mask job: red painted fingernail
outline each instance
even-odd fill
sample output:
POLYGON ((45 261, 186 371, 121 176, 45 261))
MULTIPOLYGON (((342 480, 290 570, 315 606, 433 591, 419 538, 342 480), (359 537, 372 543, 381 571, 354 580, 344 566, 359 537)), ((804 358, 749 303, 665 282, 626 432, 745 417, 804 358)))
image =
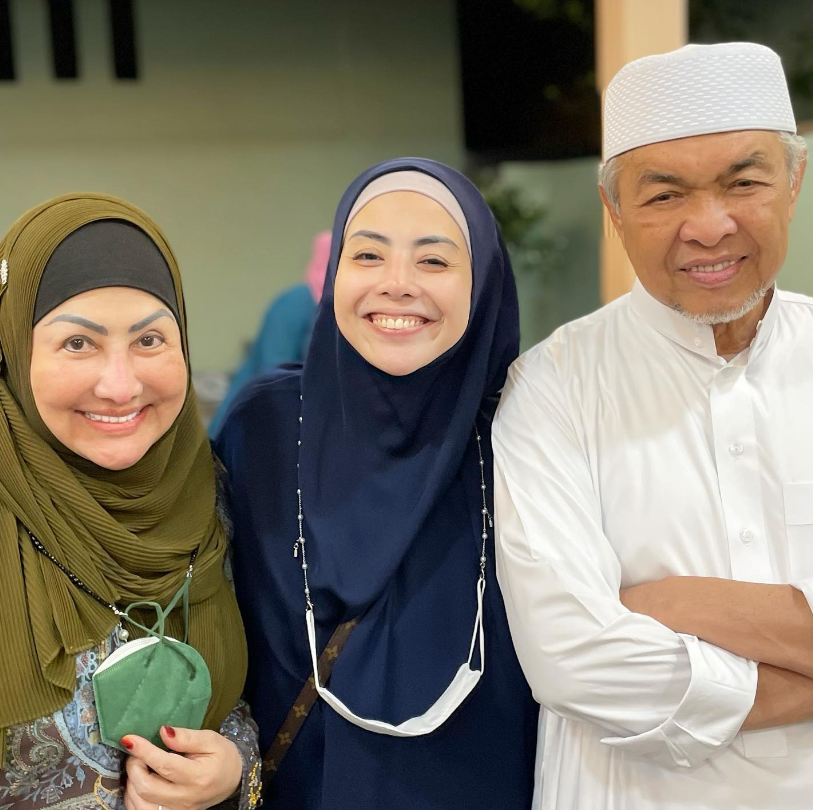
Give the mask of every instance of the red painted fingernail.
POLYGON ((125 737, 124 736, 121 740, 121 744, 126 748, 129 750, 133 750, 134 744, 125 737))
POLYGON ((174 728, 170 726, 166 725, 163 727, 167 736, 171 737, 169 738, 173 738, 176 736, 176 732, 174 728))

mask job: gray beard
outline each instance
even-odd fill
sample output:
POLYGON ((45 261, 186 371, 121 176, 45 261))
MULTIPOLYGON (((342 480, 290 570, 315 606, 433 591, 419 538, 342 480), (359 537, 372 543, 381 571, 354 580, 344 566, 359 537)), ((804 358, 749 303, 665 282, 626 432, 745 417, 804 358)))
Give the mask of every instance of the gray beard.
POLYGON ((681 315, 695 323, 711 326, 730 323, 743 317, 761 303, 768 291, 764 288, 758 288, 751 293, 744 303, 733 309, 720 311, 713 311, 702 313, 693 313, 685 311, 678 303, 673 308, 681 315))

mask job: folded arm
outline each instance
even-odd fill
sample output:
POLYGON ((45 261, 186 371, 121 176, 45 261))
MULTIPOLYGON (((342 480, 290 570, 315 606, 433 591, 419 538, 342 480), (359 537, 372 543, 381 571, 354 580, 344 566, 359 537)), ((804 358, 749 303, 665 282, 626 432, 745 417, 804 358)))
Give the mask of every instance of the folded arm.
POLYGON ((792 724, 813 719, 813 679, 787 669, 783 669, 760 663, 758 667, 758 682, 756 700, 743 726, 743 730, 754 730, 792 724))
POLYGON ((669 577, 652 583, 648 583, 621 590, 621 601, 630 610, 653 618, 676 632, 690 634, 736 654, 759 662, 756 701, 743 726, 746 731, 801 722, 813 718, 813 616, 803 592, 791 586, 744 582, 702 577, 669 577))
POLYGON ((662 580, 632 587, 621 591, 621 601, 629 610, 652 617, 676 632, 694 635, 740 656, 813 677, 813 615, 803 592, 790 585, 753 583, 706 577, 668 577, 662 580))
POLYGON ((526 676, 538 701, 561 716, 598 725, 607 731, 606 743, 671 766, 689 767, 727 746, 739 731, 754 702, 757 683, 756 663, 688 635, 678 634, 651 617, 630 612, 620 601, 621 565, 610 542, 603 532, 601 509, 593 487, 590 468, 554 371, 534 368, 532 375, 523 374, 522 361, 511 370, 494 429, 497 568, 515 647, 526 676))

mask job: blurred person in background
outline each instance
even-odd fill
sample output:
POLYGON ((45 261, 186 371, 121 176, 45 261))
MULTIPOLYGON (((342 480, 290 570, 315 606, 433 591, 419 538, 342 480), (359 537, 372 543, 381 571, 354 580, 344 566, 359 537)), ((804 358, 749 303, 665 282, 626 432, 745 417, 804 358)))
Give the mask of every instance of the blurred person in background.
MULTIPOLYGON (((155 810, 156 805, 200 810, 234 794, 240 806, 249 810, 257 803, 259 763, 255 728, 240 697, 247 667, 244 630, 223 563, 228 543, 211 452, 190 382, 184 301, 176 259, 162 232, 143 212, 128 203, 106 195, 75 193, 52 199, 22 215, 0 244, 0 345, 3 351, 0 378, 0 793, 0 806, 24 810, 44 807, 155 810), (136 736, 123 737, 120 749, 102 743, 92 681, 98 666, 136 630, 121 614, 132 603, 155 602, 165 607, 187 579, 189 583, 188 625, 180 607, 167 618, 167 634, 182 640, 186 625, 190 644, 203 656, 211 676, 212 696, 201 732, 163 726, 161 733, 167 752, 136 736)), ((155 617, 148 608, 134 606, 130 616, 149 628, 155 617)))
POLYGON ((498 569, 516 649, 536 698, 549 710, 539 744, 545 758, 541 807, 551 810, 582 808, 808 810, 813 792, 813 510, 813 299, 779 290, 776 286, 805 169, 806 145, 798 136, 781 61, 769 48, 747 42, 685 48, 631 62, 606 88, 601 196, 638 277, 631 293, 560 329, 512 365, 495 423, 494 438, 498 569))
POLYGON ((306 269, 305 282, 294 286, 285 291, 274 300, 265 313, 260 331, 250 347, 244 361, 232 378, 227 393, 211 420, 209 427, 209 436, 216 436, 226 414, 236 395, 250 380, 278 366, 289 363, 302 363, 306 355, 318 304, 321 298, 330 250, 331 236, 330 231, 323 231, 314 236, 310 260, 306 269))
POLYGON ((516 291, 510 262, 491 213, 477 189, 459 173, 432 161, 404 158, 377 165, 354 180, 338 206, 325 291, 303 369, 282 369, 253 381, 234 403, 214 447, 229 471, 235 528, 235 584, 250 643, 246 697, 258 722, 266 772, 265 807, 292 810, 527 810, 531 803, 538 712, 513 651, 494 567, 491 516, 490 420, 510 362, 517 355, 519 331, 516 291))

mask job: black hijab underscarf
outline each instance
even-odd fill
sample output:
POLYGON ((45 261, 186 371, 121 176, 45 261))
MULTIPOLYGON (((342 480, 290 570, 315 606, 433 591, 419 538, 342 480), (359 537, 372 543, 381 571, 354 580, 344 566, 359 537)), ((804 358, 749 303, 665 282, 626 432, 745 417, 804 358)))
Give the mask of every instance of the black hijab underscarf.
POLYGON ((38 287, 34 311, 34 324, 38 323, 46 314, 73 296, 90 290, 108 287, 128 287, 142 290, 156 297, 167 305, 176 320, 180 324, 177 299, 170 268, 158 247, 144 231, 131 223, 121 220, 108 219, 91 222, 70 233, 57 247, 47 261, 38 287))

